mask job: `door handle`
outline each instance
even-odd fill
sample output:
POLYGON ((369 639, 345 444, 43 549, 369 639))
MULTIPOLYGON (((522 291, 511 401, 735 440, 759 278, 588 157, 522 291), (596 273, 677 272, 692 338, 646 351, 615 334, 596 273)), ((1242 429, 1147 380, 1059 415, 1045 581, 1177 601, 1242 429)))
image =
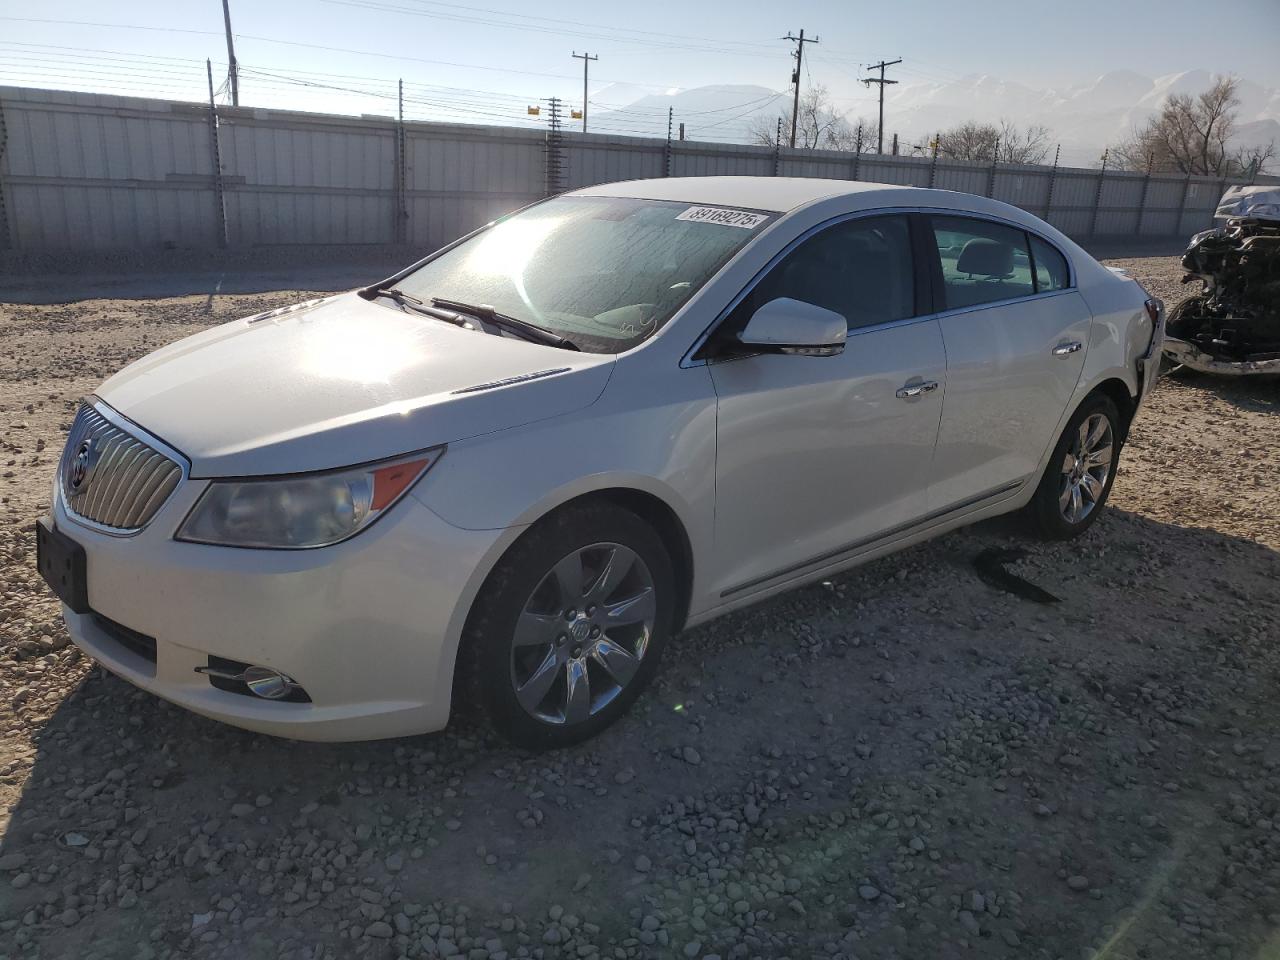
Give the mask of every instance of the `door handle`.
POLYGON ((1053 356, 1066 356, 1078 352, 1084 347, 1080 341, 1062 342, 1052 350, 1053 356))
POLYGON ((904 386, 898 389, 895 394, 899 399, 913 399, 936 390, 940 384, 936 381, 925 381, 920 383, 904 386))

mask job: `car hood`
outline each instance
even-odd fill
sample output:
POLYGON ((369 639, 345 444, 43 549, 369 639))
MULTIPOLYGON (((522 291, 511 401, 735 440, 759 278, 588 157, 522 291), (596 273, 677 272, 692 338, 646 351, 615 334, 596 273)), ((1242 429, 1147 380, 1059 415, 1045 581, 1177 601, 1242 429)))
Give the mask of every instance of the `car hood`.
POLYGON ((596 401, 614 368, 612 355, 581 353, 465 329, 349 293, 221 325, 165 347, 124 368, 99 388, 98 397, 118 412, 189 458, 192 476, 255 476, 318 470, 371 461, 572 412, 596 401))

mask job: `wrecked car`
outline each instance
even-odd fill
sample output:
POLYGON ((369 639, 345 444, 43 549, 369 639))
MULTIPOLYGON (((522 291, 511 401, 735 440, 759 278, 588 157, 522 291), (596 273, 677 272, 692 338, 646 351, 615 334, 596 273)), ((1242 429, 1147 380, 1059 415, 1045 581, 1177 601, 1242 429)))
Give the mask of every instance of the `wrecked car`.
POLYGON ((1217 213, 1248 212, 1247 216, 1229 216, 1224 225, 1193 235, 1182 260, 1186 283, 1200 281, 1200 292, 1180 302, 1169 314, 1163 353, 1174 363, 1207 373, 1233 375, 1280 374, 1280 188, 1235 188, 1224 197, 1217 213))

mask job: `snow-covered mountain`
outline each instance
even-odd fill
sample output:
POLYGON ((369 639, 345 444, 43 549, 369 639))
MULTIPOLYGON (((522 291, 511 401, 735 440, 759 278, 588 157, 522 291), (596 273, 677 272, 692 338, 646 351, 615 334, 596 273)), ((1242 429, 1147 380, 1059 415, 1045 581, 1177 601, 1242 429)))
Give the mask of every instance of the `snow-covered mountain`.
MULTIPOLYGON (((1072 165, 1096 164, 1105 146, 1119 142, 1156 113, 1171 94, 1198 94, 1213 82, 1213 73, 1200 69, 1151 78, 1126 69, 1105 73, 1088 83, 1057 89, 1039 89, 990 75, 970 75, 951 82, 904 81, 890 88, 886 101, 886 131, 899 133, 904 143, 924 143, 932 133, 967 120, 994 122, 1006 119, 1022 125, 1037 124, 1048 128, 1050 142, 1062 144, 1062 163, 1072 165)), ((668 107, 674 108, 674 123, 684 122, 689 139, 747 141, 752 122, 771 123, 788 105, 788 96, 755 85, 715 85, 648 95, 633 87, 614 85, 592 94, 591 130, 665 137, 668 107)), ((1280 146, 1280 92, 1240 78, 1237 144, 1264 144, 1273 140, 1280 146)), ((831 90, 837 97, 846 91, 831 90)))
MULTIPOLYGON (((1155 114, 1172 94, 1197 94, 1211 86, 1214 74, 1200 69, 1151 78, 1127 70, 1107 72, 1091 82, 1067 88, 1038 90, 990 76, 970 76, 951 83, 905 82, 893 88, 886 100, 887 126, 902 131, 906 136, 920 138, 964 119, 995 122, 1005 118, 1020 124, 1039 124, 1048 128, 1051 141, 1063 144, 1063 163, 1079 164, 1095 162, 1106 145, 1121 141, 1155 114)), ((1237 92, 1240 99, 1238 143, 1268 142, 1280 120, 1280 90, 1268 89, 1242 78, 1237 92)))
POLYGON ((678 124, 684 122, 688 139, 744 141, 753 119, 756 115, 774 118, 785 108, 787 96, 757 85, 712 85, 681 90, 673 89, 661 94, 641 94, 633 86, 614 84, 591 94, 588 130, 593 132, 662 137, 666 137, 669 107, 673 110, 675 129, 672 136, 678 136, 678 124))

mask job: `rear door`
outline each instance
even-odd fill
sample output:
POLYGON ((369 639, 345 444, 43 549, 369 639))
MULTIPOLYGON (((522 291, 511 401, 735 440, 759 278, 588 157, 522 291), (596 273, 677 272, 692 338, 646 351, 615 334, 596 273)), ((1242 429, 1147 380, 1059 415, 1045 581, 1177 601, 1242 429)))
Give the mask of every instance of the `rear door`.
POLYGON ((1044 452, 1051 443, 1083 369, 1091 318, 1090 309, 1075 289, 1066 258, 1050 244, 1014 226, 976 218, 934 215, 929 218, 940 304, 939 324, 947 355, 947 388, 934 464, 929 508, 937 510, 980 500, 1012 488, 1035 473, 1044 452))
POLYGON ((916 272, 909 218, 898 214, 848 219, 817 231, 780 259, 729 314, 709 344, 733 338, 759 306, 781 296, 813 303, 844 315, 850 328, 844 353, 829 357, 711 354, 709 367, 718 399, 714 589, 725 600, 812 570, 923 514, 945 383, 945 357, 937 322, 930 317, 928 274, 916 272))

